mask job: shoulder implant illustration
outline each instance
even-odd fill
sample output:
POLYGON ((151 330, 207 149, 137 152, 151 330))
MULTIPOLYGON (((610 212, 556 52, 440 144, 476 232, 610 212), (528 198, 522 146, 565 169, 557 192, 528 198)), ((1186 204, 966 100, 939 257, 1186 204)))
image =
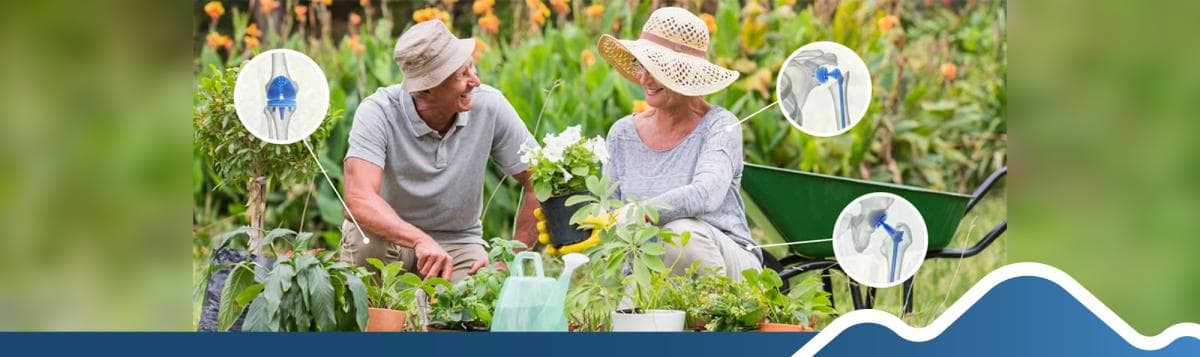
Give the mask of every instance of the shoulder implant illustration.
POLYGON ((839 131, 850 125, 847 110, 847 88, 850 77, 850 72, 840 67, 837 56, 832 53, 827 53, 821 50, 805 50, 796 54, 787 65, 788 73, 780 78, 783 98, 780 98, 783 108, 796 123, 803 126, 804 120, 802 110, 810 93, 820 87, 824 87, 830 92, 835 115, 836 126, 839 131))
POLYGON ((272 68, 270 76, 266 86, 266 96, 267 100, 265 111, 268 122, 267 128, 269 137, 276 140, 286 140, 288 136, 288 128, 297 107, 297 99, 298 85, 291 77, 288 71, 285 53, 273 53, 271 57, 272 68))

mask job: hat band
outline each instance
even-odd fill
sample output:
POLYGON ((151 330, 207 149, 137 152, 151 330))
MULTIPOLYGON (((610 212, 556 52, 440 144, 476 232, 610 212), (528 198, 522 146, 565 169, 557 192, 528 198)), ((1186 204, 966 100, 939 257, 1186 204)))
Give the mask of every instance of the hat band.
POLYGON ((704 59, 706 52, 692 47, 677 43, 649 32, 644 31, 639 35, 639 39, 648 41, 653 43, 681 53, 704 59))

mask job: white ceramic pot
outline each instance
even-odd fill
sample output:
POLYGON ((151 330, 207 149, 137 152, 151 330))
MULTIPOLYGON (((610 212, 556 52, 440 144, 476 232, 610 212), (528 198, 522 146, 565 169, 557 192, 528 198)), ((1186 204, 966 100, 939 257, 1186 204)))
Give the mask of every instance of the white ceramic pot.
POLYGON ((612 331, 617 332, 623 331, 630 332, 636 331, 647 332, 680 332, 684 330, 685 314, 683 311, 675 310, 649 310, 644 313, 626 313, 612 312, 612 331))

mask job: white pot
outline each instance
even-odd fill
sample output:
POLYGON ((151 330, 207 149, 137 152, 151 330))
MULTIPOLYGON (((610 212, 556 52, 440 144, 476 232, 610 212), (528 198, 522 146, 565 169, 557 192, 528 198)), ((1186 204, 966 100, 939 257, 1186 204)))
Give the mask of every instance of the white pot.
POLYGON ((626 313, 612 312, 612 331, 617 332, 623 331, 662 332, 680 332, 684 330, 685 314, 683 311, 675 310, 649 310, 644 313, 626 313))

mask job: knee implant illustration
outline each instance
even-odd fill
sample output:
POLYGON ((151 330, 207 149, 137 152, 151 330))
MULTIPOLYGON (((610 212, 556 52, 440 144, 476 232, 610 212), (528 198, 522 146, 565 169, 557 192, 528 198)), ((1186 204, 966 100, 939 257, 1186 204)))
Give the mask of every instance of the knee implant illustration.
POLYGON ((859 253, 864 253, 870 244, 874 233, 881 230, 886 233, 886 238, 879 246, 879 252, 887 268, 888 283, 895 282, 898 271, 902 266, 903 254, 913 242, 912 231, 906 223, 902 222, 889 223, 887 210, 894 202, 893 198, 883 197, 874 197, 861 201, 859 214, 846 215, 841 225, 849 229, 854 250, 859 253))
POLYGON ((271 57, 272 67, 270 78, 265 88, 267 101, 265 111, 268 122, 267 128, 269 138, 276 140, 288 140, 288 129, 297 108, 297 100, 298 84, 289 76, 285 53, 273 53, 271 57))
MULTIPOLYGON (((823 87, 830 92, 835 115, 834 120, 838 131, 850 126, 850 122, 847 111, 847 88, 850 78, 850 72, 838 66, 839 62, 837 55, 820 50, 806 50, 798 53, 786 64, 788 74, 780 77, 781 93, 785 94, 780 98, 783 109, 800 127, 805 125, 802 111, 810 93, 819 87, 823 87)), ((808 118, 812 120, 817 118, 808 118)))

